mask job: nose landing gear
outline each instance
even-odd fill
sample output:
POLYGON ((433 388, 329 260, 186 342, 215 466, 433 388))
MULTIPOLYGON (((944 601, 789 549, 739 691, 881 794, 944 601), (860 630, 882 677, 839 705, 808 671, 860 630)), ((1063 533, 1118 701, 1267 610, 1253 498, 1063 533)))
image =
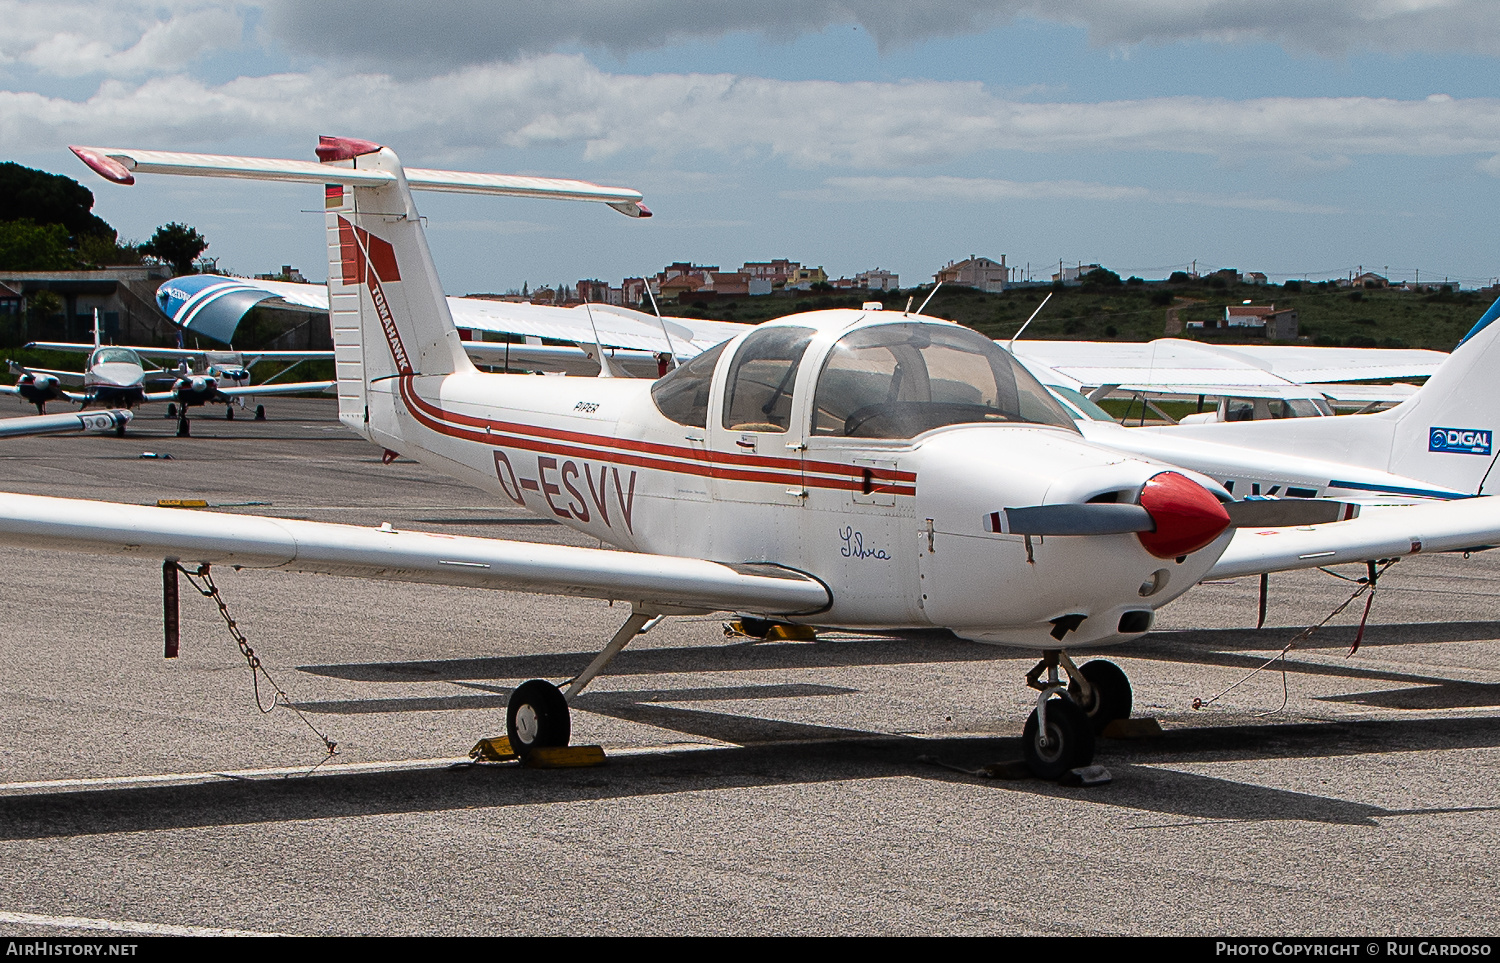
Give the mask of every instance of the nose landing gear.
POLYGON ((1112 721, 1129 717, 1133 701, 1128 679, 1118 666, 1105 660, 1093 660, 1079 669, 1062 650, 1046 650, 1042 660, 1026 675, 1028 686, 1039 691, 1037 706, 1026 722, 1022 737, 1026 764, 1038 778, 1056 779, 1071 770, 1089 765, 1094 757, 1096 735, 1112 721), (1063 685, 1059 672, 1060 667, 1069 678, 1067 686, 1063 685))

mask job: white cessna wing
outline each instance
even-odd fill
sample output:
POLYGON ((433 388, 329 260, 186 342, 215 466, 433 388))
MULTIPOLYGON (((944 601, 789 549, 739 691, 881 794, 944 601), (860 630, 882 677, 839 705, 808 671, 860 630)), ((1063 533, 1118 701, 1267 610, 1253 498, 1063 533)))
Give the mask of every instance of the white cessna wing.
MULTIPOLYGON (((1261 569, 1322 565, 1323 553, 1384 554, 1392 545, 1384 516, 1353 517, 1357 507, 1333 500, 1237 500, 1210 477, 1089 442, 1040 384, 994 342, 956 324, 897 313, 821 310, 755 326, 657 379, 541 378, 478 371, 465 352, 426 244, 406 173, 395 152, 368 143, 325 139, 322 165, 203 155, 160 171, 294 179, 325 185, 330 307, 342 423, 368 440, 622 550, 564 548, 303 522, 12 496, 0 497, 0 541, 58 550, 135 553, 175 566, 223 563, 629 600, 632 616, 565 693, 546 679, 526 682, 510 694, 506 730, 519 753, 568 742, 570 700, 653 616, 713 608, 820 626, 947 629, 965 638, 1037 651, 1042 661, 1028 679, 1039 695, 1022 737, 1028 762, 1037 774, 1055 777, 1092 759, 1095 728, 1130 713, 1130 685, 1119 668, 1100 660, 1076 667, 1064 650, 1131 642, 1150 630, 1155 611, 1211 573, 1241 531, 1309 527, 1327 533, 1313 552, 1293 534, 1280 552, 1269 535, 1253 553, 1261 569)), ((1488 499, 1426 507, 1404 553, 1468 547, 1500 539, 1488 499)), ((490 183, 488 175, 451 174, 424 180, 471 189, 490 183)), ((151 153, 89 149, 89 158, 145 158, 151 153)), ((1493 337, 1454 359, 1487 359, 1493 337)))
POLYGON ((1343 387, 1341 383, 1404 378, 1423 378, 1433 374, 1447 356, 1431 350, 1258 345, 1217 346, 1188 340, 1167 338, 1144 343, 1065 341, 1016 341, 1013 350, 1027 365, 1043 365, 1070 380, 1063 383, 1098 398, 1114 390, 1157 396, 1191 397, 1200 395, 1294 400, 1327 398, 1335 401, 1400 402, 1413 393, 1410 385, 1387 386, 1369 385, 1343 387))

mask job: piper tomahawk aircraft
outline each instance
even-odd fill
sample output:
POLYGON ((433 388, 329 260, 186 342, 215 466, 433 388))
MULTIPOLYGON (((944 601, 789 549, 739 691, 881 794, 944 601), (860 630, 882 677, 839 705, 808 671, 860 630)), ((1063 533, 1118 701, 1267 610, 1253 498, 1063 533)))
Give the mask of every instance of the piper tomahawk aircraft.
POLYGON ((658 379, 542 378, 479 372, 466 355, 447 308, 412 196, 417 188, 599 201, 637 217, 646 213, 636 192, 569 181, 404 169, 394 152, 371 142, 324 137, 318 163, 97 148, 74 148, 91 168, 121 184, 144 172, 264 178, 325 184, 331 308, 342 422, 367 439, 616 546, 610 551, 16 495, 0 496, 0 541, 72 551, 136 554, 190 564, 223 564, 625 600, 633 612, 595 660, 562 689, 547 680, 528 680, 509 696, 506 727, 517 752, 568 742, 569 702, 656 615, 727 610, 767 620, 879 629, 942 627, 968 639, 1040 651, 1043 659, 1027 679, 1040 694, 1022 735, 1027 761, 1039 775, 1055 777, 1092 759, 1095 727, 1130 713, 1130 685, 1116 665, 1099 659, 1077 668, 1064 651, 1135 640, 1149 630, 1156 610, 1233 557, 1237 524, 1283 536, 1256 542, 1253 565, 1294 567, 1467 547, 1500 538, 1500 513, 1485 499, 1396 510, 1348 520, 1354 507, 1330 500, 1239 502, 1211 478, 1088 442, 1045 390, 998 345, 959 325, 913 316, 839 309, 794 316, 742 334, 658 379))

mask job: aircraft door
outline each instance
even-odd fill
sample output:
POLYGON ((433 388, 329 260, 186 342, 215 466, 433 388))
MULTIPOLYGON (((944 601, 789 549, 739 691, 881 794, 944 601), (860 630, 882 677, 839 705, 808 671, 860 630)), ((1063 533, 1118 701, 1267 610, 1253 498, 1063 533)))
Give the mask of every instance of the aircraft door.
POLYGON ((803 429, 793 421, 793 409, 802 357, 815 331, 809 328, 770 325, 747 335, 730 361, 724 383, 720 414, 709 423, 709 447, 714 466, 712 489, 715 500, 728 503, 802 505, 806 495, 803 474, 803 429))

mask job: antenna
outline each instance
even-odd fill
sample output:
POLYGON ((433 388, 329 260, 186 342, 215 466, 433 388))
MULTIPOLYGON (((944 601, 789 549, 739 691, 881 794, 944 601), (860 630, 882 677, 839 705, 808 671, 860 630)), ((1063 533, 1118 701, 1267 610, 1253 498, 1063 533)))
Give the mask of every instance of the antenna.
POLYGON ((911 310, 912 303, 914 299, 914 296, 909 296, 905 307, 903 311, 903 315, 909 315, 911 310))
POLYGON ((939 281, 923 302, 916 312, 917 316, 921 317, 927 305, 932 299, 945 282, 939 281))
POLYGON ((1054 292, 1049 292, 1027 320, 1018 330, 1009 341, 1007 347, 1013 355, 1013 347, 1015 342, 1031 322, 1041 311, 1049 301, 1054 292))
POLYGON ((673 346, 670 334, 664 319, 661 314, 649 285, 649 280, 643 278, 643 285, 649 298, 654 312, 662 328, 667 344, 669 353, 672 359, 674 369, 680 366, 680 362, 673 346))
POLYGON ((99 322, 99 312, 96 307, 93 312, 93 327, 94 349, 97 350, 101 345, 101 338, 99 322))

